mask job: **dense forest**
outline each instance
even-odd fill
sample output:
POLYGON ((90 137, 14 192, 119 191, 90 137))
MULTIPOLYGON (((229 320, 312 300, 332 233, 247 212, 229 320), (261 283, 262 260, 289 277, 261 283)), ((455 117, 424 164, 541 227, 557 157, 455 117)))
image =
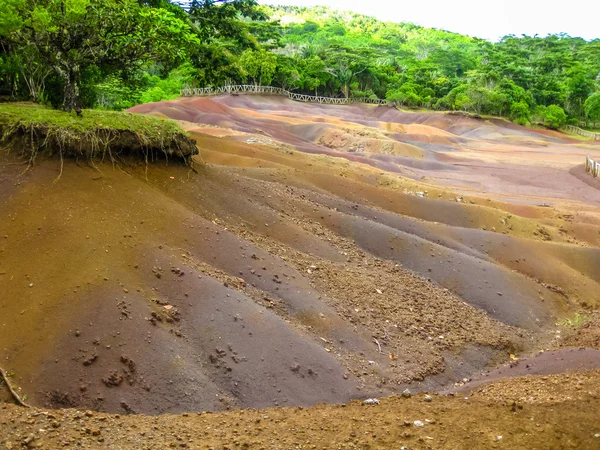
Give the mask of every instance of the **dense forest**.
POLYGON ((247 83, 278 86, 296 92, 335 97, 367 97, 387 99, 405 107, 468 111, 477 114, 504 116, 520 124, 539 123, 555 129, 568 122, 586 124, 600 121, 600 38, 590 42, 566 35, 505 37, 496 43, 408 23, 387 23, 362 15, 325 8, 267 7, 257 5, 253 0, 195 0, 187 3, 164 0, 4 0, 0 5, 0 95, 7 100, 28 100, 60 106, 67 110, 86 107, 123 110, 136 104, 175 98, 184 86, 200 87, 247 83))

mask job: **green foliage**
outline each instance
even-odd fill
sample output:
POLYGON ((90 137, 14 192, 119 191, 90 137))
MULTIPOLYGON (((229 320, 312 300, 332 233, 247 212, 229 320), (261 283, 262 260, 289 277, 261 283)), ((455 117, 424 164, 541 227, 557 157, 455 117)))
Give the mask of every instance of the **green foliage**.
POLYGON ((386 99, 391 102, 406 106, 413 107, 420 106, 423 102, 422 97, 418 94, 419 86, 413 83, 406 83, 398 89, 393 90, 389 90, 386 95, 386 99))
POLYGON ((154 116, 111 111, 85 110, 85 114, 80 118, 74 112, 70 113, 51 109, 38 105, 24 104, 0 104, 0 125, 5 129, 17 123, 25 125, 43 125, 51 128, 55 127, 69 130, 75 133, 80 133, 104 127, 116 130, 125 130, 143 134, 149 137, 156 138, 182 133, 181 129, 173 120, 158 118, 154 116))
POLYGON ((534 113, 534 117, 536 117, 538 122, 549 128, 554 129, 558 129, 563 126, 567 123, 567 116, 564 110, 560 106, 554 105, 548 106, 539 106, 535 109, 534 113))
POLYGON ((407 23, 388 23, 355 13, 335 11, 326 7, 260 6, 253 0, 194 0, 188 12, 166 0, 3 0, 0 4, 0 94, 42 102, 63 103, 66 110, 73 106, 95 106, 106 109, 124 109, 139 103, 173 99, 184 86, 213 86, 244 83, 271 84, 304 93, 334 97, 355 97, 384 98, 408 107, 426 107, 508 117, 517 123, 538 122, 553 129, 567 122, 598 121, 600 101, 595 93, 600 87, 600 40, 589 42, 562 34, 544 37, 508 36, 496 43, 435 29, 430 29, 407 23))
MULTIPOLYGON (((584 115, 583 105, 600 70, 600 45, 597 41, 589 42, 564 35, 553 35, 545 38, 508 36, 495 44, 481 40, 439 30, 429 29, 405 23, 386 23, 358 14, 335 11, 325 7, 311 8, 283 6, 267 8, 269 15, 283 24, 282 52, 295 59, 300 77, 303 81, 298 88, 308 92, 318 85, 321 95, 333 96, 348 95, 355 97, 371 91, 380 98, 387 98, 402 104, 427 106, 510 117, 512 104, 524 102, 530 107, 558 105, 572 117, 582 119, 584 115), (313 76, 306 72, 308 58, 320 58, 331 76, 326 81, 311 83, 313 76), (412 90, 400 89, 406 84, 417 86, 412 90)), ((525 120, 524 111, 520 111, 519 122, 525 120)), ((310 66, 319 66, 313 59, 310 66)))
POLYGON ((578 328, 585 324, 591 320, 590 314, 581 313, 577 313, 572 317, 563 319, 557 322, 557 326, 576 328, 578 328))
POLYGON ((157 59, 172 64, 185 58, 185 50, 189 45, 200 42, 189 24, 167 9, 142 6, 136 0, 5 0, 0 6, 0 33, 15 49, 35 48, 44 64, 64 81, 63 105, 67 112, 80 105, 81 74, 90 66, 103 66, 117 68, 126 64, 130 69, 139 64, 157 59))
POLYGON ((510 110, 510 119, 514 122, 521 125, 525 126, 530 120, 531 112, 528 104, 524 101, 520 101, 512 104, 510 110))
POLYGON ((587 98, 584 104, 584 109, 586 118, 591 121, 600 121, 600 92, 598 92, 593 94, 587 98))
POLYGON ((245 76, 251 78, 255 84, 261 85, 264 84, 269 85, 272 81, 276 71, 277 58, 275 54, 264 49, 255 50, 247 49, 241 55, 239 62, 245 76))
POLYGON ((277 55, 276 70, 274 77, 274 82, 286 90, 294 89, 300 86, 301 82, 301 77, 293 59, 284 55, 277 55))
POLYGON ((0 105, 0 143, 9 146, 14 140, 25 139, 26 145, 22 146, 24 153, 28 155, 32 165, 40 148, 49 151, 60 151, 61 156, 70 154, 92 158, 97 156, 109 158, 114 161, 115 154, 125 148, 141 153, 147 159, 152 158, 155 152, 160 152, 167 157, 174 155, 188 160, 192 155, 197 153, 197 149, 184 132, 174 121, 146 115, 109 111, 85 110, 82 117, 77 116, 75 111, 67 112, 51 109, 38 105, 13 103, 0 105), (123 141, 119 140, 123 135, 127 136, 123 141))

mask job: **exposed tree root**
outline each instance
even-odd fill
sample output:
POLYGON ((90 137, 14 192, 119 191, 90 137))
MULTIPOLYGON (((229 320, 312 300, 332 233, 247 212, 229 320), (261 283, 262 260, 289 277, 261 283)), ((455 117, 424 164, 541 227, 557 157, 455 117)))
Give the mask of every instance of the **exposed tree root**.
POLYGON ((29 408, 31 406, 25 402, 19 395, 12 386, 9 380, 8 376, 2 368, 0 366, 0 377, 4 382, 8 388, 8 389, 18 405, 29 408))
POLYGON ((87 120, 73 120, 70 116, 51 110, 13 106, 4 108, 4 113, 0 107, 0 147, 6 147, 6 152, 17 151, 27 163, 22 176, 35 166, 39 155, 57 155, 60 159, 60 172, 54 182, 58 182, 62 176, 66 158, 85 159, 95 168, 94 161, 108 161, 117 168, 126 155, 140 158, 147 164, 163 159, 167 164, 170 159, 179 161, 188 166, 192 165, 192 157, 199 153, 195 143, 178 127, 167 121, 157 121, 129 114, 118 114, 94 112, 98 117, 87 120))

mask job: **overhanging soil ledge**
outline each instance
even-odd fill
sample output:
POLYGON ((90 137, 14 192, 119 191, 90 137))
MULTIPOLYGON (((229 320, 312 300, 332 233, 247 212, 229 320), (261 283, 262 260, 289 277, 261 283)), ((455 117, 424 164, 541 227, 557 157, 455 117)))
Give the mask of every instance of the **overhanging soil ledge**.
POLYGON ((192 156, 199 153, 194 141, 172 120, 120 112, 84 110, 81 117, 75 115, 28 104, 11 104, 0 107, 0 144, 18 152, 33 163, 39 154, 92 159, 97 158, 114 160, 126 156, 135 156, 147 162, 162 159, 178 159, 190 164, 192 156))

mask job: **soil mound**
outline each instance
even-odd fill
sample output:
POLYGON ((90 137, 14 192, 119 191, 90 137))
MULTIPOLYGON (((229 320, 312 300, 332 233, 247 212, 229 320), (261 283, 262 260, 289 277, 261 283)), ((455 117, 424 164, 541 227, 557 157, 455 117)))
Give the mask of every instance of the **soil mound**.
MULTIPOLYGON (((101 163, 85 168, 67 159, 61 179, 56 184, 57 159, 38 159, 35 170, 24 173, 16 154, 0 155, 0 308, 2 312, 0 360, 20 393, 36 406, 82 408, 114 413, 171 413, 340 403, 412 390, 444 390, 486 371, 500 377, 598 368, 597 350, 551 352, 566 345, 594 346, 594 335, 579 327, 581 340, 560 339, 584 312, 598 307, 600 214, 597 191, 567 172, 584 149, 540 135, 535 144, 519 130, 467 117, 427 113, 408 113, 383 107, 307 105, 277 99, 241 96, 166 102, 136 107, 137 111, 182 119, 196 142, 204 163, 195 173, 183 165, 142 167, 101 163), (553 160, 551 168, 515 164, 533 155, 553 160), (494 369, 516 359, 521 361, 511 369, 494 369), (518 198, 491 199, 489 192, 518 198), (460 179, 456 191, 446 188, 460 179), (295 121, 285 119, 298 110, 295 121), (520 138, 529 140, 516 150, 520 138), (488 163, 492 157, 507 163, 488 163), (488 190, 490 182, 502 187, 488 190)), ((564 404, 576 418, 578 407, 564 404)), ((465 405, 452 407, 464 416, 465 405)))

